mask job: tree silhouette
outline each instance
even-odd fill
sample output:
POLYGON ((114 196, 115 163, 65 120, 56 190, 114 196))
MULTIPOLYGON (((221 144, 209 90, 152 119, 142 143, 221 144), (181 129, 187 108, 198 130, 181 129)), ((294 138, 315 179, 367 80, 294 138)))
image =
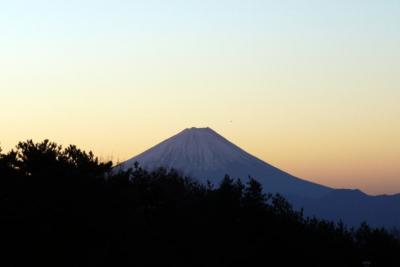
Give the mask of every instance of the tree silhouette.
POLYGON ((29 140, 18 144, 14 150, 4 153, 0 150, 0 234, 2 246, 0 261, 2 266, 30 266, 34 265, 69 266, 362 266, 362 262, 370 262, 372 266, 400 266, 400 243, 398 237, 384 229, 374 229, 363 223, 358 229, 348 229, 344 224, 304 217, 302 211, 296 211, 282 195, 263 194, 263 189, 256 179, 250 178, 246 184, 226 176, 218 186, 202 185, 175 171, 161 168, 151 171, 144 170, 137 163, 131 171, 112 171, 112 162, 101 162, 92 153, 81 150, 74 146, 64 148, 48 140, 38 143, 29 140))

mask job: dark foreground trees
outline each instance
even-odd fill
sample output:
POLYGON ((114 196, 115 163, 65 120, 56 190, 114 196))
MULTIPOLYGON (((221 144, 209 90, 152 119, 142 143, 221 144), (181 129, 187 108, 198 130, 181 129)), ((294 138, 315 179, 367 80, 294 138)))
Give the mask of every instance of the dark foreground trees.
POLYGON ((247 185, 227 177, 217 187, 200 185, 174 171, 159 170, 152 172, 147 172, 138 167, 128 172, 111 174, 111 163, 102 163, 91 153, 86 153, 73 146, 64 149, 53 143, 46 141, 39 143, 29 141, 18 144, 14 151, 0 155, 0 266, 206 266, 363 266, 361 262, 370 261, 372 266, 400 266, 400 242, 395 236, 382 229, 373 229, 364 223, 358 230, 347 229, 344 225, 304 217, 301 212, 295 211, 282 196, 263 195, 261 185, 252 179, 247 185))

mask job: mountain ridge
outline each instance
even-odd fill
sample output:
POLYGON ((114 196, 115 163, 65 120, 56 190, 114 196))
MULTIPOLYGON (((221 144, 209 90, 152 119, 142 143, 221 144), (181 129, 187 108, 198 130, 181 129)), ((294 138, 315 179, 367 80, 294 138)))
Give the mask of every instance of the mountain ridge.
POLYGON ((307 197, 319 197, 327 193, 332 190, 331 188, 298 178, 252 155, 230 141, 209 127, 201 128, 192 127, 186 129, 119 165, 117 168, 125 170, 133 166, 136 161, 144 168, 151 170, 159 167, 163 167, 169 169, 175 169, 182 172, 186 175, 196 179, 204 183, 207 179, 213 183, 219 183, 226 173, 233 178, 239 178, 246 182, 249 177, 255 178, 262 184, 266 192, 279 193, 289 195, 297 195, 307 197))
POLYGON ((278 193, 286 197, 296 209, 304 209, 304 214, 307 216, 336 221, 341 221, 351 226, 356 226, 365 221, 376 227, 400 227, 400 194, 371 196, 358 189, 335 189, 298 178, 269 164, 262 160, 250 154, 210 128, 197 128, 193 127, 186 129, 115 167, 118 170, 126 170, 134 167, 136 162, 145 169, 152 170, 161 167, 176 170, 203 183, 210 182, 216 185, 220 183, 224 176, 228 174, 234 179, 239 178, 244 182, 248 181, 249 176, 257 180, 263 187, 264 193, 278 193))

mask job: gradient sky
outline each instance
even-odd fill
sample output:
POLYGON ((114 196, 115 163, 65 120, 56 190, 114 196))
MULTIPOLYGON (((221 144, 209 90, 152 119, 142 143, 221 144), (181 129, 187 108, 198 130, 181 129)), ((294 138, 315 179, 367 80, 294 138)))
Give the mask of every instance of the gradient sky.
POLYGON ((249 152, 270 163, 299 177, 336 187, 360 188, 372 194, 400 192, 400 1, 396 0, 277 1, 237 0, 145 0, 139 1, 107 0, 35 0, 0 1, 0 143, 6 151, 19 141, 31 138, 37 141, 47 138, 65 145, 71 143, 93 151, 104 159, 125 160, 187 127, 209 126, 249 152))

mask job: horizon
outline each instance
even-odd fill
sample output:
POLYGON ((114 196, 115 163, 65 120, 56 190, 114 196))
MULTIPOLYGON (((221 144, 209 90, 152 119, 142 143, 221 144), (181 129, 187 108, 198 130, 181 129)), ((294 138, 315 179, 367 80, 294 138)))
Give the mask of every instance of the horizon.
POLYGON ((392 0, 378 1, 284 1, 280 2, 251 0, 245 3, 238 1, 142 1, 37 1, 18 0, 3 4, 0 13, 0 31, 2 35, 0 71, 1 104, 0 109, 0 147, 5 151, 12 149, 19 141, 48 139, 64 146, 74 144, 83 149, 92 151, 102 159, 122 162, 142 152, 192 125, 208 126, 247 152, 300 178, 336 188, 357 188, 369 194, 400 194, 400 49, 400 2, 392 0))
MULTIPOLYGON (((296 177, 302 179, 335 189, 341 189, 360 190, 365 193, 372 196, 393 195, 400 194, 399 192, 388 193, 382 192, 384 193, 372 193, 365 191, 360 188, 355 188, 337 187, 324 184, 296 175, 296 174, 284 169, 279 166, 272 164, 266 160, 261 158, 256 155, 254 155, 236 144, 229 139, 222 135, 217 131, 207 126, 198 127, 189 127, 185 128, 169 137, 168 137, 138 153, 125 159, 121 161, 114 161, 111 159, 107 159, 103 157, 99 157, 101 161, 105 161, 112 160, 115 167, 116 166, 127 161, 131 160, 131 159, 143 154, 172 138, 178 137, 180 135, 188 131, 199 130, 208 130, 220 136, 228 141, 232 144, 240 149, 243 149, 243 151, 260 160, 275 167, 296 177)), ((232 177, 237 178, 241 179, 246 177, 232 177)), ((61 146, 66 147, 66 144, 61 146)), ((95 154, 96 158, 99 156, 95 154)), ((48 141, 54 141, 53 139, 48 141)), ((40 141, 38 140, 32 140, 35 141, 40 141)))

